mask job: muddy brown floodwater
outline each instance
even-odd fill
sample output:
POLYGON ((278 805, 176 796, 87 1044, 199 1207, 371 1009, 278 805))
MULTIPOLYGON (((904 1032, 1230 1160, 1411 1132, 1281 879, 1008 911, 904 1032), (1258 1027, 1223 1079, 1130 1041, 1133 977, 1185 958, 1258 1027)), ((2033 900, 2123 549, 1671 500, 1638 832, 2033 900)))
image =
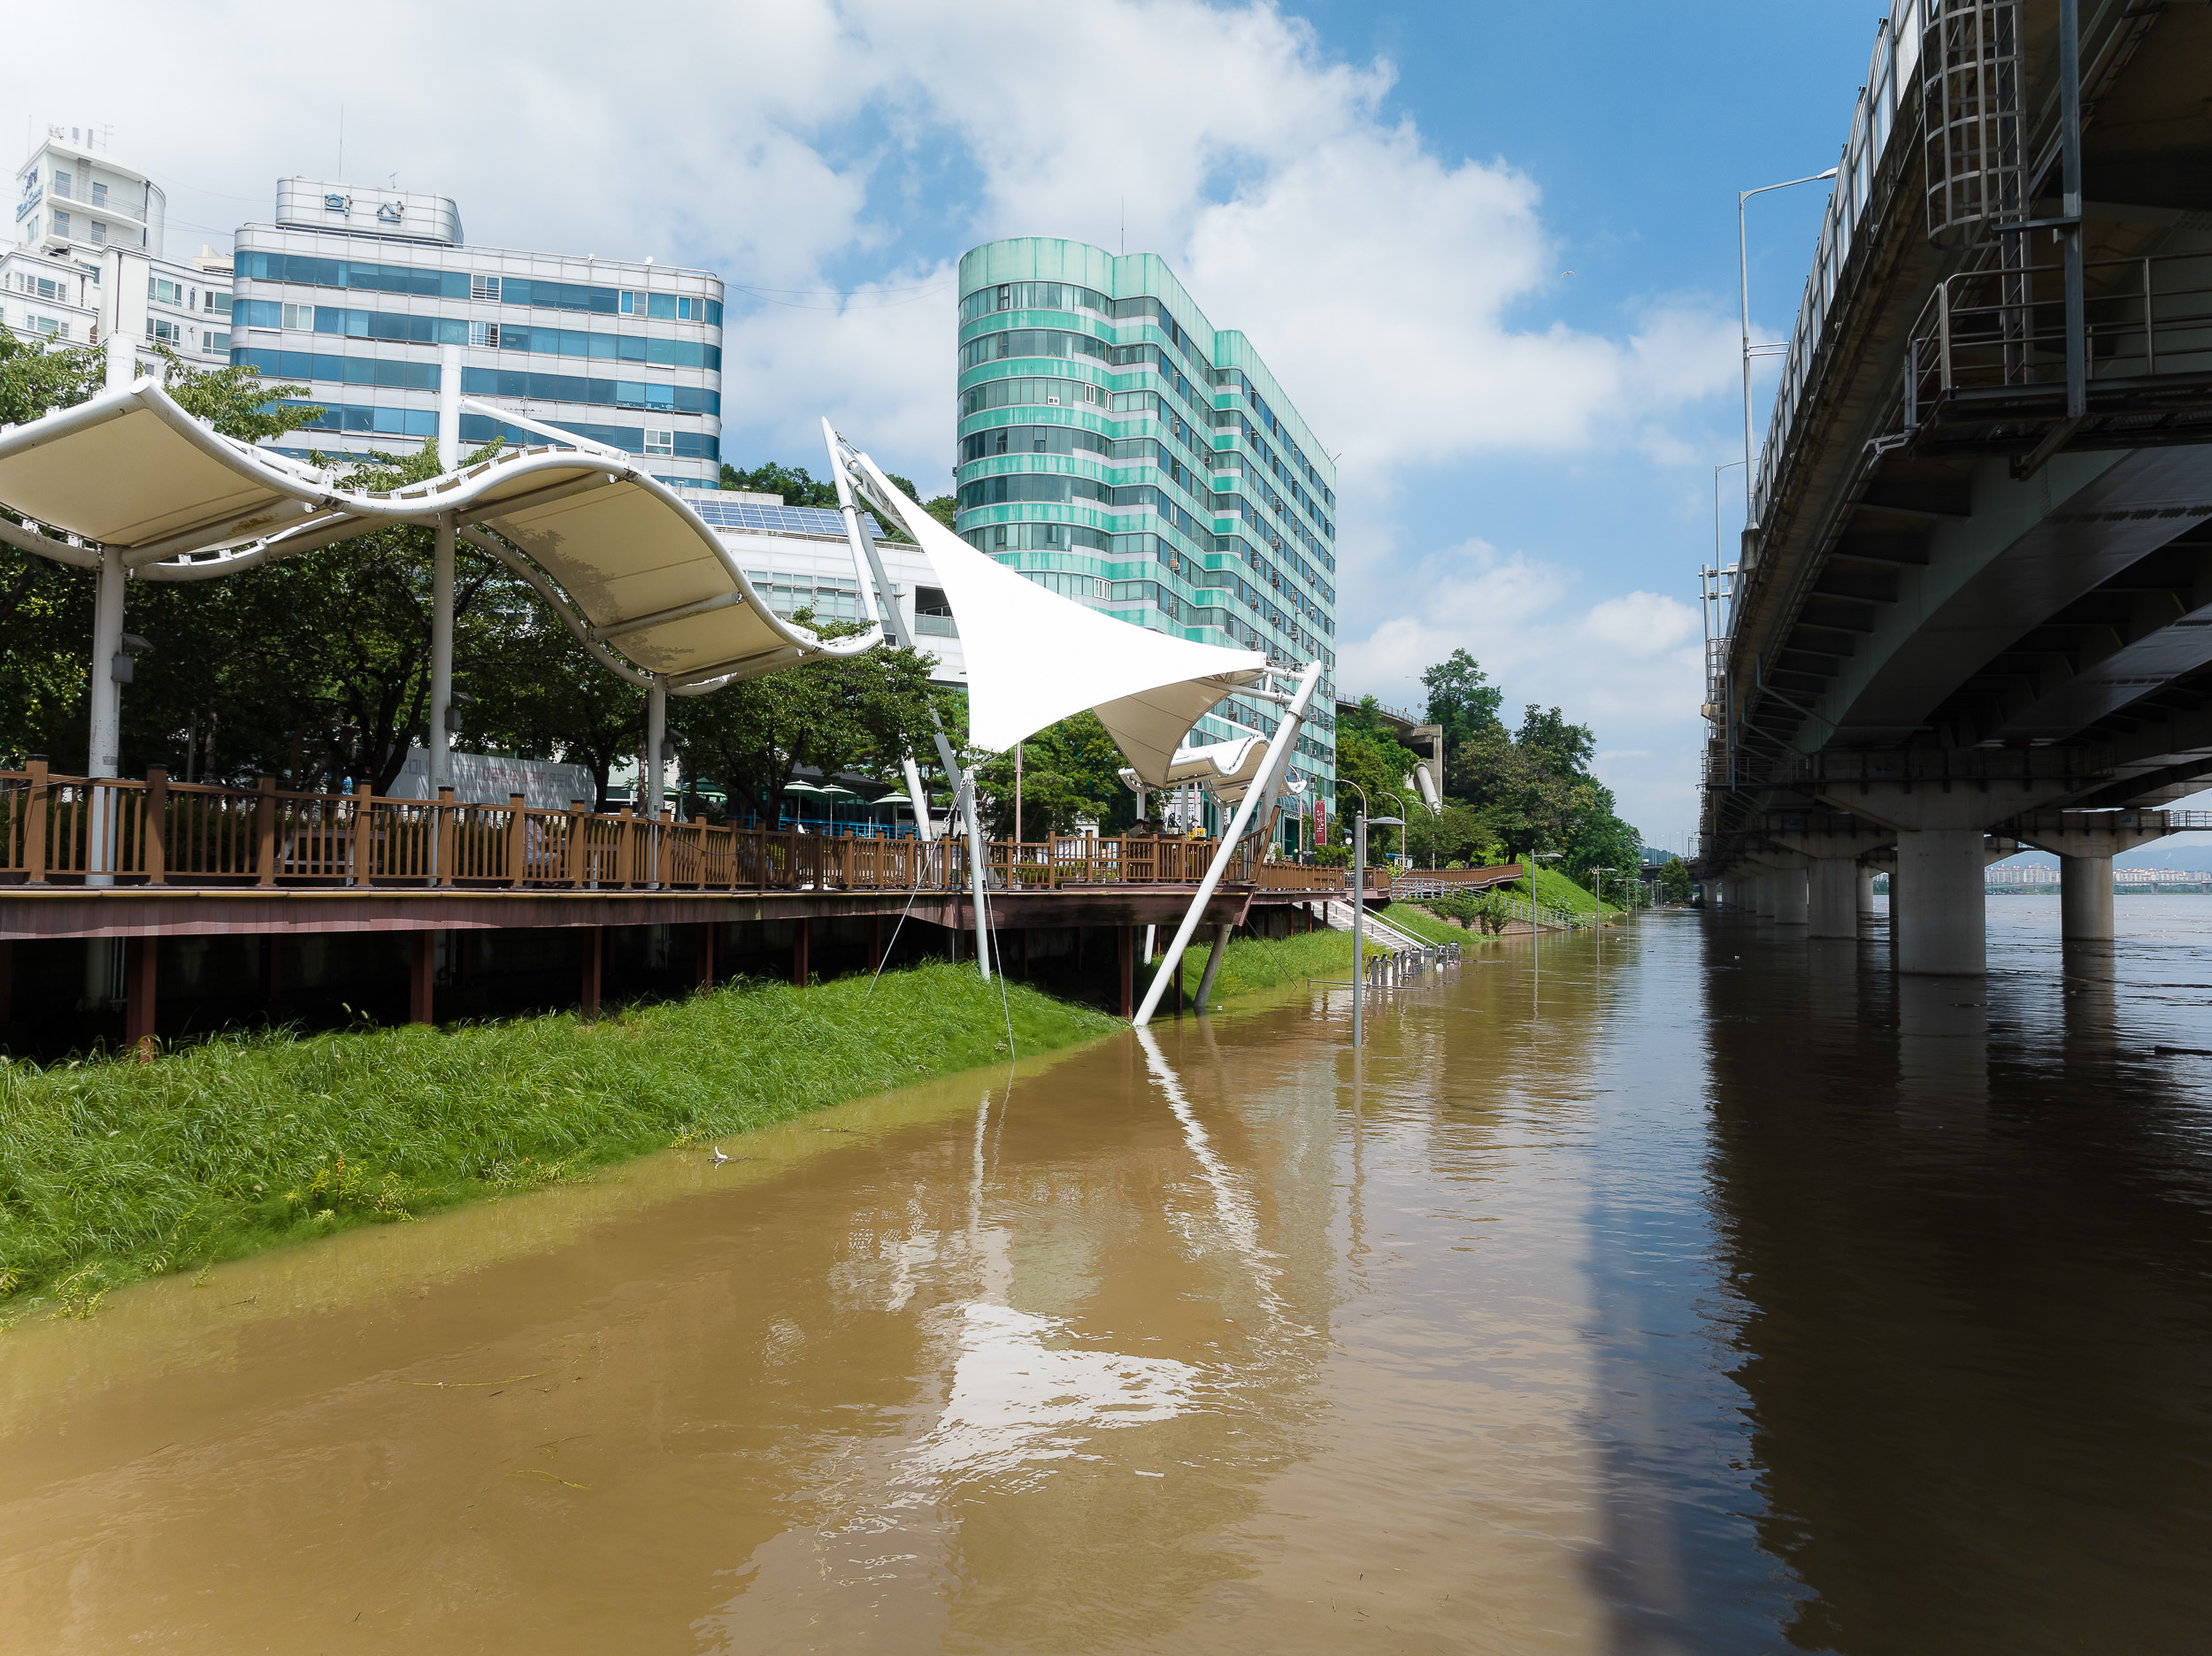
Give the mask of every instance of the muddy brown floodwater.
POLYGON ((1988 984, 1897 986, 1878 945, 1816 947, 1752 924, 1661 913, 1607 934, 1506 945, 1390 999, 1356 1062, 1340 989, 1299 990, 1270 1005, 860 1103, 729 1144, 730 1164, 670 1153, 579 1185, 340 1238, 120 1294, 93 1321, 27 1325, 0 1338, 0 1648, 29 1652, 1603 1652, 2201 1650, 2212 1609, 2212 899, 2123 900, 2116 981, 2059 959, 2055 902, 1994 901, 1988 984))

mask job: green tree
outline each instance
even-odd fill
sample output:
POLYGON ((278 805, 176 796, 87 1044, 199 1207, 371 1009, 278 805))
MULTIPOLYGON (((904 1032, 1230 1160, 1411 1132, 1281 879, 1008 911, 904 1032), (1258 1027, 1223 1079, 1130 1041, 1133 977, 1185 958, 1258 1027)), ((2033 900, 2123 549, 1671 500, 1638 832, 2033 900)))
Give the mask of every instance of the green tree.
MULTIPOLYGON (((1096 715, 1086 712, 1041 730, 1023 743, 1022 827, 1028 839, 1071 832, 1079 816, 1098 820, 1102 833, 1111 836, 1134 824, 1137 799, 1118 774, 1127 763, 1096 715)), ((1014 825, 1014 769, 1011 753, 997 755, 980 769, 981 812, 992 834, 1010 838, 1014 825)))
POLYGON ((1692 895, 1692 882, 1689 870, 1679 857, 1671 857, 1661 870, 1658 880, 1662 900, 1671 903, 1686 903, 1692 895))
POLYGON ((914 650, 886 647, 854 657, 825 659, 695 697, 671 699, 669 725, 695 772, 711 777, 728 791, 733 813, 750 809, 777 821, 789 784, 803 766, 829 777, 851 771, 883 777, 897 774, 904 757, 933 757, 929 710, 936 698, 929 680, 930 658, 914 650))
POLYGON ((1442 728, 1448 755, 1480 729, 1499 724, 1498 714, 1502 694, 1502 687, 1489 682, 1483 670, 1465 648, 1455 649, 1446 662, 1428 667, 1420 676, 1428 691, 1426 712, 1428 720, 1442 728))
POLYGON ((720 468, 719 486, 722 489, 776 494, 789 506, 835 508, 838 504, 833 479, 816 480, 806 469, 770 460, 747 472, 725 462, 720 468))

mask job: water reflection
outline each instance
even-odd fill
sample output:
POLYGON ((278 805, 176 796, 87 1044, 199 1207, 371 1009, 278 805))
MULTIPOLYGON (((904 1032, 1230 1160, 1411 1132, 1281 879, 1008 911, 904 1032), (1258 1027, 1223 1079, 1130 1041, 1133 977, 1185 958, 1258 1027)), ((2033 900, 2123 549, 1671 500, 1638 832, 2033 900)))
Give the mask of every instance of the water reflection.
POLYGON ((1350 1647, 1629 1652, 2190 1649, 2212 1599, 2201 1578, 2212 1456, 2212 1041, 2203 1017, 2212 932, 2178 916, 2132 932, 2104 973, 2078 972, 2030 907, 1994 904, 1988 979, 1901 984, 1880 941, 1827 943, 1732 916, 1649 916, 1609 935, 1483 946, 1463 967, 1379 996, 1364 1052, 1347 1049, 1348 991, 1291 989, 1274 1008, 1179 1022, 1003 1075, 923 1087, 751 1137, 728 1168, 671 1154, 609 1179, 158 1284, 89 1322, 18 1329, 0 1353, 0 1624, 27 1650, 423 1647, 496 1650, 1334 1651, 1350 1647))
MULTIPOLYGON (((1710 1036, 1717 1081, 1712 1188, 1716 1220, 1745 1309, 1736 1343, 1763 1498, 1761 1545, 1798 1575, 1806 1591, 1783 1628, 1793 1646, 1847 1651, 2182 1650, 2195 1647, 2207 1600, 2200 1563, 2212 1529, 2202 1498, 2212 1446, 2212 1305, 2202 1272, 2212 1193, 2202 1079, 2143 1061, 2162 1016, 2154 986, 2178 939, 2146 936, 2105 975, 2080 976, 2059 955, 2054 905, 1994 913, 1988 980, 1896 980, 1893 1080, 1882 1076, 1880 1023, 1868 1020, 1855 1046, 1787 1039, 1792 995, 1784 972, 1716 977, 1710 1036)), ((1741 939, 1755 959, 1769 948, 1754 932, 1741 939)), ((2179 947, 2201 960, 2202 936, 2179 947)))

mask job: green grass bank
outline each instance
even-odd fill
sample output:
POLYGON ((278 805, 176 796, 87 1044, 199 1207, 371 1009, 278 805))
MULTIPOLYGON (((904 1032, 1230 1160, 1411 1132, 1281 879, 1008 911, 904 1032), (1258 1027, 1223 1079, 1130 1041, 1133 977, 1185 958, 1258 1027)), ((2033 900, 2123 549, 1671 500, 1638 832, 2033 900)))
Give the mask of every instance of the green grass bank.
MULTIPOLYGON (((379 1029, 298 1039, 281 1032, 210 1041, 144 1065, 125 1058, 39 1068, 0 1061, 0 1323, 51 1309, 83 1314, 121 1284, 367 1223, 400 1223, 442 1208, 553 1182, 655 1149, 744 1131, 845 1100, 1004 1059, 1008 1009, 971 967, 935 964, 884 975, 871 998, 864 977, 805 989, 751 982, 623 1012, 591 1024, 564 1014, 478 1026, 379 1029)), ((1013 984, 1007 1002, 1019 1053, 1055 1050, 1113 1031, 1119 1021, 1013 984)))
MULTIPOLYGON (((1212 1003, 1218 1005, 1240 996, 1315 978, 1348 978, 1351 959, 1350 933, 1324 930, 1279 939, 1238 939, 1228 944, 1214 987, 1212 1003)), ((1194 1006, 1210 944, 1188 949, 1180 962, 1187 1006, 1194 1006)))
MULTIPOLYGON (((1555 869, 1540 864, 1535 870, 1537 902, 1541 906, 1578 915, 1601 914, 1608 919, 1620 915, 1624 911, 1609 902, 1601 904, 1595 894, 1555 869)), ((1512 893, 1525 898, 1529 895, 1526 882, 1505 888, 1512 893)))

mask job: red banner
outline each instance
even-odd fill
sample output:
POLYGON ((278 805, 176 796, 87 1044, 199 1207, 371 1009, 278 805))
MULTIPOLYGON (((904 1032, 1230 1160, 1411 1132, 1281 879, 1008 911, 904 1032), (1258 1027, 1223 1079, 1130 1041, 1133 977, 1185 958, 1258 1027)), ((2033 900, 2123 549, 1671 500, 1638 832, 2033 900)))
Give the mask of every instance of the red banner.
POLYGON ((1317 848, 1327 845, 1327 807, 1325 798, 1317 795, 1314 805, 1314 845, 1317 848))

